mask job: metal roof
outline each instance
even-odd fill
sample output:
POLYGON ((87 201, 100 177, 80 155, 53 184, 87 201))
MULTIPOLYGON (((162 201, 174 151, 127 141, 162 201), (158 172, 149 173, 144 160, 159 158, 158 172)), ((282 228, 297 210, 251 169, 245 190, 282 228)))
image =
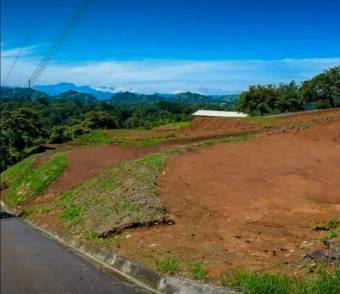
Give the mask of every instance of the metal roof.
POLYGON ((230 111, 222 111, 204 110, 199 110, 192 114, 195 116, 199 116, 218 117, 247 117, 248 115, 246 113, 230 111))

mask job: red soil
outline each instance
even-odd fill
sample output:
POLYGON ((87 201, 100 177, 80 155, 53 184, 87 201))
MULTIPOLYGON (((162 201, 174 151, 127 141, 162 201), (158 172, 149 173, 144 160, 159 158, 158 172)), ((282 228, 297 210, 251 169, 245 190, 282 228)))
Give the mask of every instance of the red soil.
POLYGON ((70 189, 80 184, 85 180, 90 178, 101 170, 109 167, 122 160, 131 160, 138 157, 141 153, 139 150, 133 149, 122 148, 118 146, 106 145, 101 146, 79 147, 64 153, 68 161, 68 167, 64 173, 48 188, 48 193, 56 194, 70 189))
MULTIPOLYGON (((183 261, 201 260, 207 262, 210 277, 216 277, 230 270, 240 270, 244 267, 258 269, 297 260, 321 234, 313 231, 313 225, 327 222, 332 218, 340 215, 340 109, 327 111, 283 116, 275 119, 274 131, 259 135, 254 139, 240 143, 229 143, 212 146, 197 151, 181 153, 170 158, 166 167, 158 178, 158 193, 170 215, 177 221, 174 226, 158 226, 127 231, 122 236, 122 245, 114 249, 127 257, 155 267, 154 255, 175 255, 183 261)), ((64 153, 69 161, 69 166, 61 177, 51 185, 47 194, 34 200, 35 204, 47 201, 59 193, 75 187, 101 170, 109 167, 121 160, 131 160, 149 152, 154 152, 178 144, 188 143, 202 138, 257 130, 259 126, 250 120, 234 120, 197 118, 189 128, 181 130, 183 136, 179 139, 156 146, 142 149, 127 149, 116 146, 75 147, 64 153)), ((50 227, 56 221, 50 213, 50 227)))
POLYGON ((200 133, 204 133, 215 134, 224 133, 233 134, 252 130, 261 128, 254 121, 246 120, 242 118, 231 118, 199 117, 195 117, 191 125, 186 129, 188 134, 195 133, 193 134, 200 133))
POLYGON ((276 264, 297 260, 304 252, 309 243, 319 238, 320 234, 313 231, 313 225, 327 222, 332 218, 340 215, 340 119, 331 119, 302 130, 296 129, 279 133, 263 135, 243 143, 223 144, 214 146, 194 152, 185 152, 172 157, 159 177, 158 184, 158 194, 168 211, 176 220, 176 225, 136 230, 131 241, 124 245, 124 254, 133 257, 144 258, 132 248, 137 240, 141 241, 138 251, 152 247, 155 252, 170 253, 178 256, 183 260, 205 260, 210 264, 209 271, 211 276, 219 275, 226 271, 244 267, 256 269, 270 267, 276 264))
MULTIPOLYGON (((73 188, 77 186, 85 180, 90 178, 98 172, 113 165, 119 161, 124 160, 131 160, 148 153, 162 150, 177 145, 185 144, 220 135, 230 135, 250 131, 254 131, 262 129, 254 121, 250 121, 239 119, 203 118, 196 118, 190 126, 181 130, 181 135, 177 139, 166 142, 159 145, 141 149, 127 148, 123 148, 119 146, 109 145, 93 146, 89 147, 79 146, 73 146, 72 150, 65 152, 69 165, 65 172, 49 188, 45 197, 50 197, 59 193, 73 188)), ((293 121, 310 120, 312 116, 315 119, 326 119, 330 116, 334 118, 334 114, 340 116, 340 111, 329 110, 317 113, 294 114, 289 116, 285 116, 278 119, 286 124, 287 117, 289 117, 289 121, 293 121)), ((47 159, 45 154, 37 158, 37 162, 47 159)))
MULTIPOLYGON (((207 134, 211 136, 216 135, 230 135, 245 132, 249 132, 260 131, 264 127, 255 119, 234 118, 200 117, 195 117, 191 125, 182 131, 188 136, 195 136, 207 134)), ((286 127, 290 124, 294 124, 313 121, 315 122, 320 121, 326 121, 329 119, 340 118, 340 111, 339 107, 334 109, 322 110, 283 114, 276 116, 268 116, 273 119, 269 123, 268 128, 273 128, 286 127)))

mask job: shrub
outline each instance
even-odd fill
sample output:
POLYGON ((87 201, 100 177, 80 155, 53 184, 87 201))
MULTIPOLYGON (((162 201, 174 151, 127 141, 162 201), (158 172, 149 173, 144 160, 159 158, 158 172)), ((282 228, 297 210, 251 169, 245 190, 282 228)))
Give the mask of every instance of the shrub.
POLYGON ((176 258, 174 257, 164 257, 156 262, 158 269, 163 272, 169 274, 174 274, 178 269, 178 262, 176 258))
POLYGON ((191 274, 193 278, 197 280, 206 281, 207 279, 207 273, 202 262, 198 261, 196 261, 188 264, 188 270, 191 274))

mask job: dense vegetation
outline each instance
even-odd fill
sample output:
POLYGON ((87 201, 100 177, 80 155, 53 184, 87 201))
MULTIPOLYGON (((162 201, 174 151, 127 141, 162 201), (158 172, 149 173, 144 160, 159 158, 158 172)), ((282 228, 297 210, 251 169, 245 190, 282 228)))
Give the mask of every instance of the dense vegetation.
POLYGON ((300 110, 323 108, 340 107, 340 66, 337 66, 326 71, 316 76, 310 80, 305 81, 300 85, 293 81, 288 84, 270 85, 264 86, 258 85, 250 86, 249 89, 241 94, 238 104, 238 110, 254 115, 271 114, 275 114, 287 112, 302 111, 300 110))
POLYGON ((191 93, 183 93, 173 96, 171 101, 166 97, 155 95, 143 95, 126 92, 115 94, 110 100, 98 101, 93 95, 69 91, 53 97, 41 92, 30 89, 16 88, 2 88, 0 101, 1 111, 1 135, 0 150, 1 170, 25 157, 33 151, 29 147, 48 142, 53 143, 60 143, 72 140, 95 129, 136 128, 148 129, 165 124, 190 120, 193 112, 201 108, 222 109, 226 107, 235 100, 226 101, 224 97, 215 98, 191 93))

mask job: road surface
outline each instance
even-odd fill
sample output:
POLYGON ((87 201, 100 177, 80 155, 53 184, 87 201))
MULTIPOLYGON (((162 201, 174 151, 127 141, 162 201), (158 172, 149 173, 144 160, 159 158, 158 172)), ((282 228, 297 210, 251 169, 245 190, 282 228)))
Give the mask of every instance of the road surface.
MULTIPOLYGON (((71 293, 92 294, 111 293, 109 294, 150 293, 109 273, 100 270, 81 257, 76 255, 66 248, 51 240, 18 219, 14 218, 1 218, 1 294, 67 294, 71 293)), ((1 211, 2 217, 5 215, 1 211)))

